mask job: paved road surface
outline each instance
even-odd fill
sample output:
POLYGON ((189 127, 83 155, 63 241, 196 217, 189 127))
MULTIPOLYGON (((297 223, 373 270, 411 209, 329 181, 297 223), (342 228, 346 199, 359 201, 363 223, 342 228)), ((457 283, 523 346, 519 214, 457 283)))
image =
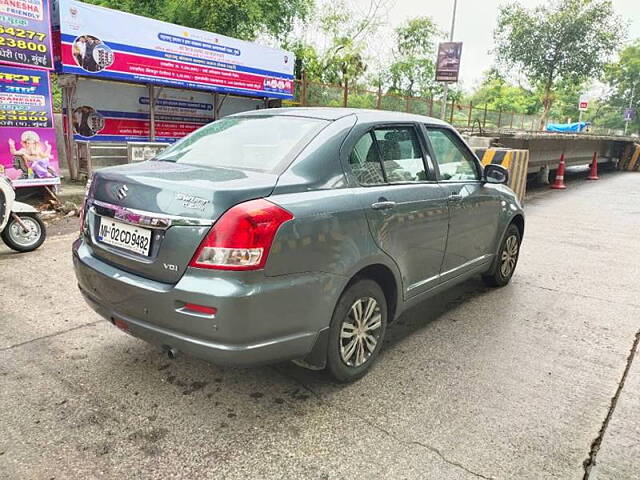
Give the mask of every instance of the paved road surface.
POLYGON ((54 235, 40 251, 27 255, 12 254, 0 246, 0 403, 2 410, 0 445, 0 477, 12 479, 124 478, 327 479, 379 478, 408 479, 545 478, 582 479, 587 468, 592 479, 640 479, 640 359, 631 354, 640 329, 640 173, 610 173, 597 182, 576 181, 564 192, 537 190, 527 204, 528 221, 520 264, 510 287, 490 291, 475 279, 406 313, 389 332, 390 338, 376 368, 364 380, 349 386, 332 385, 320 373, 304 371, 290 364, 246 370, 221 368, 183 357, 171 362, 147 345, 118 331, 87 308, 75 287, 68 247, 75 233, 54 235))

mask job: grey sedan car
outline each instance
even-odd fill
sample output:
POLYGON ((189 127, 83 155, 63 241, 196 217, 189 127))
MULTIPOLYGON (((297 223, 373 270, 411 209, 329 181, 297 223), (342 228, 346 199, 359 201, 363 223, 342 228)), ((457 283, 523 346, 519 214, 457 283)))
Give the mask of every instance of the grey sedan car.
POLYGON ((515 195, 506 185, 508 173, 501 165, 483 166, 454 129, 444 122, 423 116, 368 110, 295 108, 263 110, 232 115, 202 127, 150 161, 100 170, 94 174, 87 192, 80 236, 73 244, 73 257, 79 288, 91 307, 119 328, 164 349, 170 357, 182 352, 220 364, 249 366, 292 359, 309 368, 326 369, 338 381, 353 381, 366 373, 379 354, 388 324, 411 306, 476 274, 491 286, 504 286, 514 274, 524 230, 524 213, 515 195))

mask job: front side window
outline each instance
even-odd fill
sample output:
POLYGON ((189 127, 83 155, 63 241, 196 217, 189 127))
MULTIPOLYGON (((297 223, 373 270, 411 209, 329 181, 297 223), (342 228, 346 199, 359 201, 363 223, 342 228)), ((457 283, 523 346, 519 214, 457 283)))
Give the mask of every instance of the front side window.
POLYGON ((414 182, 425 181, 427 178, 423 159, 421 149, 416 136, 415 130, 411 127, 394 127, 392 128, 383 128, 375 129, 374 133, 382 160, 383 166, 387 179, 390 183, 397 182, 414 182))
POLYGON ((440 129, 428 128, 427 132, 440 173, 440 180, 447 182, 474 181, 479 179, 476 163, 472 156, 463 146, 455 135, 447 129, 440 129))
POLYGON ((278 115, 266 116, 227 117, 209 124, 197 130, 156 156, 156 160, 212 167, 223 167, 254 170, 265 172, 276 172, 281 166, 294 158, 319 131, 327 125, 328 121, 312 118, 278 115))

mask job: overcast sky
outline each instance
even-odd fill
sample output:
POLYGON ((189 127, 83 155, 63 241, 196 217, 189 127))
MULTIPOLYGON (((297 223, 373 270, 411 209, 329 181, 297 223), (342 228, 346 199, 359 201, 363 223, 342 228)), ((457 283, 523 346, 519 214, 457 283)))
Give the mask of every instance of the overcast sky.
MULTIPOLYGON (((463 48, 460 78, 463 86, 467 89, 471 88, 479 82, 483 72, 492 66, 493 58, 490 51, 493 47, 492 33, 496 25, 498 6, 509 2, 505 0, 458 0, 458 4, 454 40, 464 42, 463 48)), ((418 16, 431 16, 443 30, 449 32, 454 0, 389 0, 389 6, 384 14, 387 18, 387 24, 378 35, 373 50, 389 52, 393 46, 392 29, 410 18, 418 16)), ((617 13, 630 22, 628 39, 640 38, 640 0, 612 0, 617 13)), ((362 10, 368 9, 371 0, 349 0, 349 3, 362 10)), ((520 4, 531 7, 550 2, 548 0, 520 0, 520 4)))

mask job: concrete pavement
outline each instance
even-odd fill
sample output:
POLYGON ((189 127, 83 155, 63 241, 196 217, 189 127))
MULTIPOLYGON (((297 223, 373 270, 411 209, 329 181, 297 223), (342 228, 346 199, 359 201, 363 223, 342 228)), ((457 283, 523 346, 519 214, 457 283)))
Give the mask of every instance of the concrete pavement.
POLYGON ((608 173, 598 182, 575 181, 565 192, 533 191, 526 208, 528 217, 520 263, 512 283, 504 289, 490 290, 474 279, 409 311, 390 329, 386 347, 373 371, 360 382, 347 386, 331 384, 320 372, 310 372, 288 364, 252 369, 222 368, 184 357, 172 362, 144 343, 126 335, 98 318, 83 302, 74 284, 69 249, 76 232, 52 236, 40 251, 18 256, 0 246, 0 403, 3 407, 0 442, 0 478, 183 478, 330 479, 371 478, 426 479, 529 478, 584 478, 586 461, 592 479, 640 478, 640 365, 632 345, 640 329, 640 248, 640 173, 608 173))

